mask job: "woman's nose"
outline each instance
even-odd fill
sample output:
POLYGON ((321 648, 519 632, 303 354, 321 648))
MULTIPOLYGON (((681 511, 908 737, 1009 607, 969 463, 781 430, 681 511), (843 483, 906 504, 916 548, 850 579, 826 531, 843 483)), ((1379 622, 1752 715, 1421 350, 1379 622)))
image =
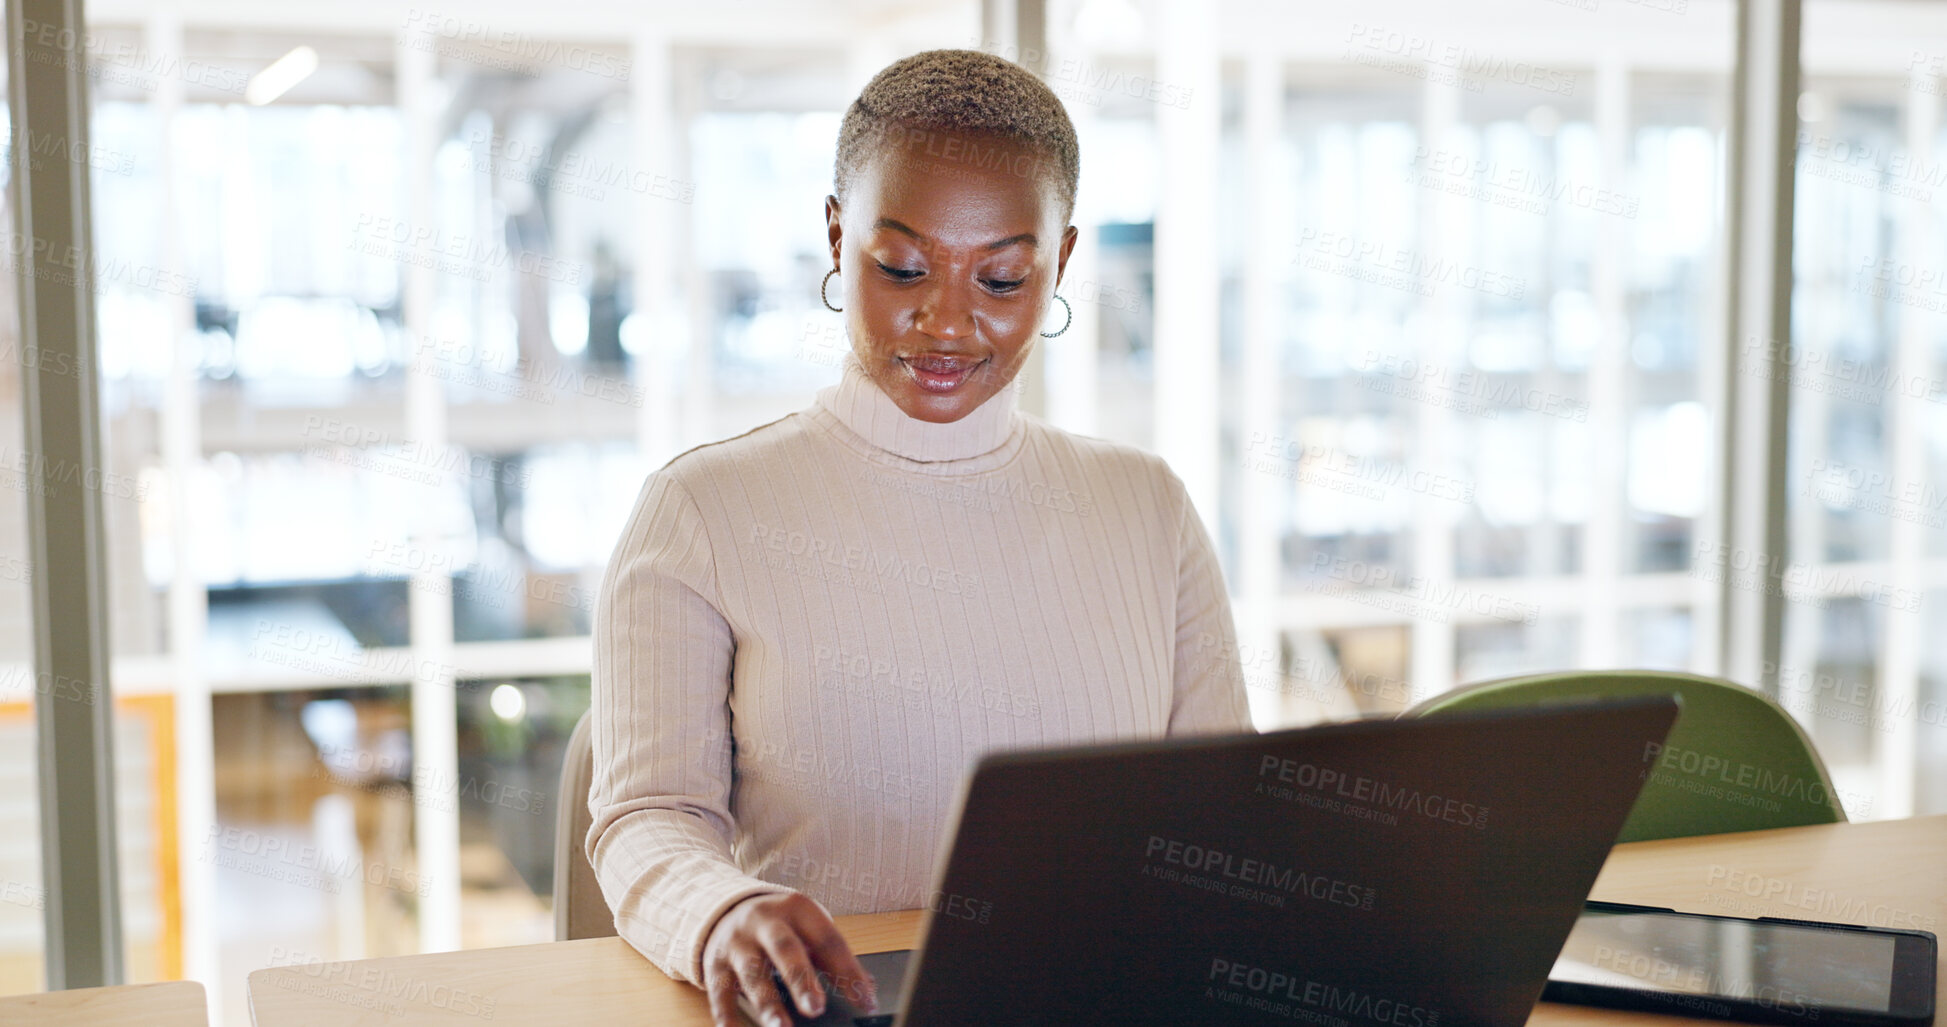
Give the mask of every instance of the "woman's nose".
POLYGON ((975 330, 973 314, 973 299, 968 285, 947 281, 947 275, 935 276, 925 289, 916 316, 916 327, 925 334, 943 340, 954 340, 971 336, 975 330))

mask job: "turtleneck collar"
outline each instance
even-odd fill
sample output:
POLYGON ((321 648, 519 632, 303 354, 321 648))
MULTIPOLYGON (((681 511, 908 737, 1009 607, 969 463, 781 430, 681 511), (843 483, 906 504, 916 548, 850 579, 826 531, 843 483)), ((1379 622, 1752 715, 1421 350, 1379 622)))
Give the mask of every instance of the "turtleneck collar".
POLYGON ((817 392, 817 406, 865 443, 908 461, 939 465, 936 470, 974 470, 1006 455, 1001 452, 1016 435, 1019 382, 1015 380, 956 422, 932 423, 909 416, 870 378, 854 353, 846 352, 840 382, 817 392))

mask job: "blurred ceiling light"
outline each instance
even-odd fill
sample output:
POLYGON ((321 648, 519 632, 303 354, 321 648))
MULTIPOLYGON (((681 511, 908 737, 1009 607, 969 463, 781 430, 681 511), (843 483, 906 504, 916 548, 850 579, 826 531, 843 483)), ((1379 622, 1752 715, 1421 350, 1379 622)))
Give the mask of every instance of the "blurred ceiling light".
POLYGON ((1561 115, 1554 107, 1543 104, 1530 109, 1524 119, 1529 130, 1538 137, 1547 138, 1554 136, 1561 123, 1561 115))
POLYGON ((736 69, 726 67, 718 70, 711 78, 711 88, 714 98, 721 101, 735 101, 741 98, 745 91, 745 79, 736 69))
POLYGON ((504 683, 494 687, 489 696, 489 704, 493 713, 503 721, 512 722, 522 718, 526 711, 526 701, 521 689, 514 685, 504 683))
POLYGON ((317 70, 319 63, 317 52, 307 45, 299 45, 250 78, 245 91, 245 98, 249 103, 260 106, 273 102, 317 70))
POLYGON ((1796 109, 1799 119, 1806 123, 1815 123, 1824 120, 1828 112, 1828 104, 1825 96, 1819 92, 1807 91, 1801 94, 1796 104, 1796 109))
POLYGON ((565 355, 579 354, 587 348, 589 331, 589 305, 586 297, 574 292, 556 292, 550 299, 548 318, 551 338, 558 351, 565 355))
POLYGON ((1087 45, 1105 48, 1138 46, 1143 40, 1146 30, 1145 20, 1140 10, 1128 0, 1085 0, 1073 18, 1076 35, 1087 45))

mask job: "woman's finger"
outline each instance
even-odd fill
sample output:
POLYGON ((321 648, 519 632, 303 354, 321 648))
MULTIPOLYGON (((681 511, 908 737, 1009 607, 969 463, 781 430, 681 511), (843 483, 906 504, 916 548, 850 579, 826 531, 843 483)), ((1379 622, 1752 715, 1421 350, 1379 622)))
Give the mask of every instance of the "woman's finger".
POLYGON ((877 994, 876 982, 861 964, 832 921, 819 910, 815 909, 798 923, 799 931, 809 948, 811 960, 832 979, 834 990, 862 1007, 865 1012, 876 1012, 877 994))
POLYGON ((736 1001, 738 978, 726 962, 720 960, 712 963, 706 968, 705 979, 707 996, 714 1027, 739 1027, 736 1001))
POLYGON ((794 998, 799 1011, 809 1018, 823 1015, 825 1003, 823 983, 819 980, 808 951, 790 921, 775 920, 766 924, 758 933, 758 940, 794 998))
POLYGON ((785 1009, 771 974, 771 964, 762 951, 753 944, 746 943, 738 946, 739 951, 730 959, 741 990, 751 1000, 757 1020, 768 1027, 790 1027, 791 1019, 785 1009))

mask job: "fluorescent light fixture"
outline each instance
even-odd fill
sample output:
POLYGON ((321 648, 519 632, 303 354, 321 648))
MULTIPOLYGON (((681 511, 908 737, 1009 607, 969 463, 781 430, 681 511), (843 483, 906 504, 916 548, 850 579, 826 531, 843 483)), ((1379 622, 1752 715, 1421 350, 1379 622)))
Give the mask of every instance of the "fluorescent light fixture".
POLYGON ((319 61, 316 51, 307 45, 299 45, 253 76, 246 85, 245 100, 254 105, 264 105, 272 102, 316 71, 319 61))

